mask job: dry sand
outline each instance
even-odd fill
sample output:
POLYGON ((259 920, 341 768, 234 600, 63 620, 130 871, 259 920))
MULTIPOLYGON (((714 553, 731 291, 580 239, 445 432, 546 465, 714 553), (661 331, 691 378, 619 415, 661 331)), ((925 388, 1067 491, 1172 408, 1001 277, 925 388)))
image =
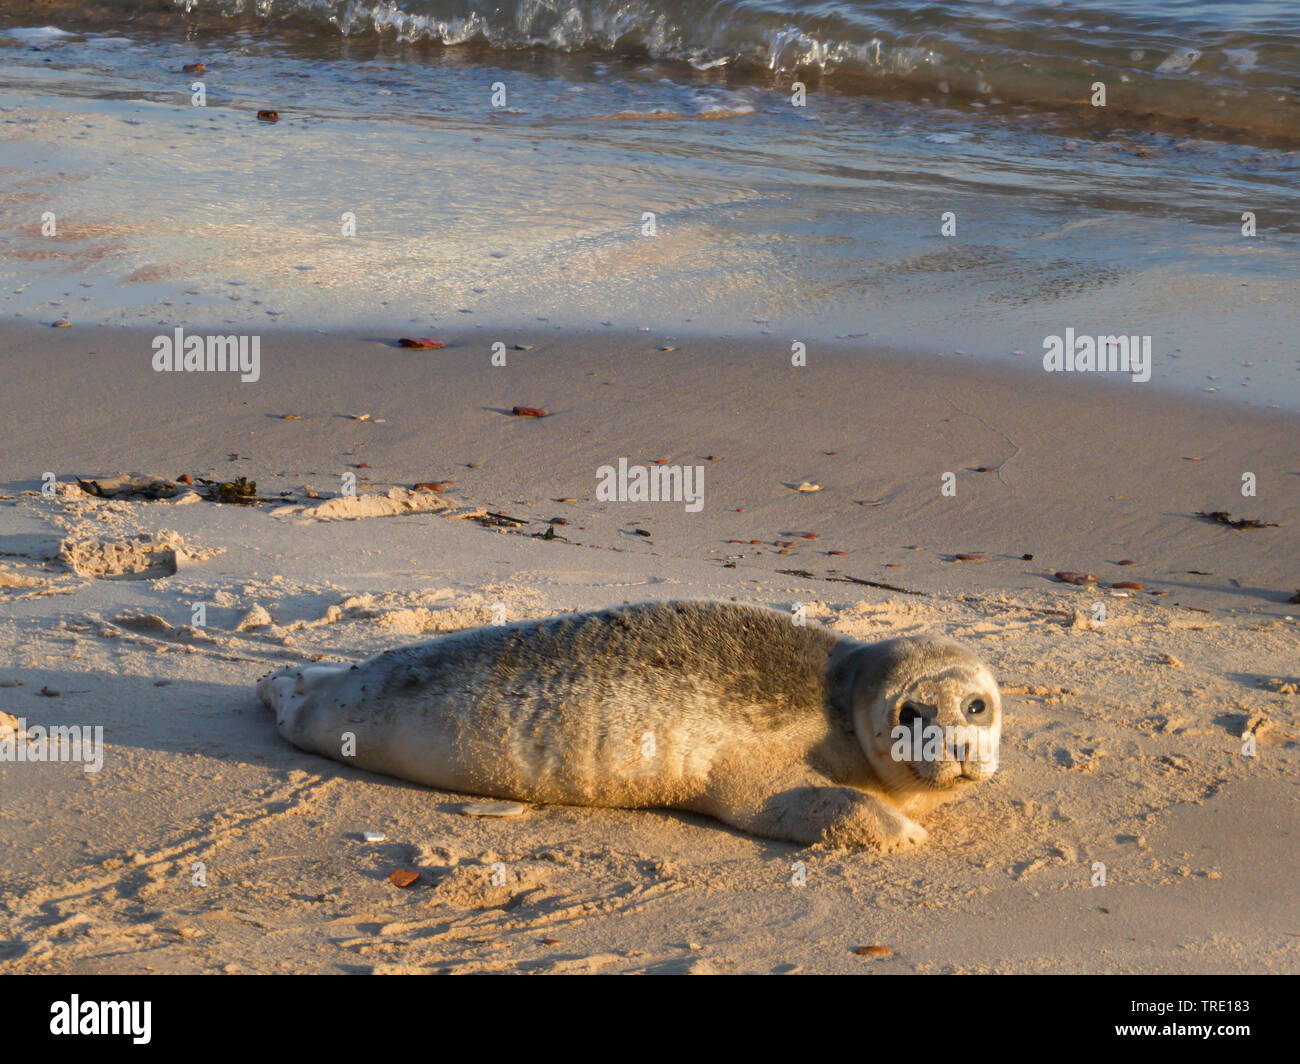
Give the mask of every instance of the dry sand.
POLYGON ((0 330, 5 444, 0 470, 0 709, 33 724, 103 725, 105 765, 0 763, 0 970, 77 972, 338 971, 721 972, 1293 972, 1300 970, 1297 746, 1300 483, 1296 416, 1171 398, 1142 385, 1113 386, 877 352, 812 350, 808 368, 791 368, 788 344, 559 333, 540 323, 534 331, 474 329, 439 351, 403 351, 376 337, 264 334, 261 382, 150 371, 149 332, 7 326, 0 330), (289 748, 252 692, 255 678, 285 661, 359 659, 385 648, 488 622, 497 602, 511 619, 670 596, 807 606, 811 620, 864 640, 928 630, 962 638, 990 661, 1003 685, 1007 717, 1000 775, 931 818, 926 849, 891 857, 765 842, 689 814, 534 807, 512 820, 463 816, 460 796, 365 774, 289 748), (596 502, 596 468, 623 458, 704 466, 704 506, 596 502), (129 472, 257 481, 261 506, 216 505, 187 494, 159 501, 94 499, 73 477, 129 472), (1215 509, 1279 524, 1240 532, 1194 516, 1215 509), (492 341, 533 345, 490 366, 492 341), (1060 584, 1057 569, 1096 574, 1098 586, 1060 584), (442 494, 406 492, 415 481, 454 480, 442 494), (486 512, 528 520, 527 526, 481 527, 486 512), (549 410, 542 420, 511 417, 517 403, 549 410), (386 878, 402 867, 421 874, 406 890, 386 878), (1242 473, 1256 474, 1258 497, 1242 498, 1242 473), (361 498, 337 500, 349 472, 361 498), (940 494, 943 473, 955 473, 956 497, 940 494))

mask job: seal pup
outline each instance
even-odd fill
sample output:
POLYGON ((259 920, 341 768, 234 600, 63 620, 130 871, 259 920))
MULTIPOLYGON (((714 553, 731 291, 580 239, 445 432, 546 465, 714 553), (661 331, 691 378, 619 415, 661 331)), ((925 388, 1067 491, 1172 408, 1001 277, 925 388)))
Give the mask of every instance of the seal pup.
POLYGON ((296 747, 357 766, 445 790, 539 803, 626 808, 672 808, 706 814, 752 834, 805 844, 870 845, 889 850, 922 843, 928 833, 912 819, 996 771, 1002 717, 998 687, 989 669, 959 643, 926 635, 865 644, 821 628, 797 625, 790 613, 711 600, 644 603, 465 631, 380 654, 360 663, 282 668, 258 682, 258 696, 275 712, 279 734, 296 747), (903 743, 900 737, 965 729, 980 742, 903 743))

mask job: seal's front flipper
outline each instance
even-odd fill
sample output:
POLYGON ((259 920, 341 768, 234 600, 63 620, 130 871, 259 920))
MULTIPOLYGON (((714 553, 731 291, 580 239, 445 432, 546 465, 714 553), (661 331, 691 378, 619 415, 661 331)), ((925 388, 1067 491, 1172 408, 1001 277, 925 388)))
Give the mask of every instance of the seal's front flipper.
POLYGON ((827 826, 821 840, 832 847, 847 848, 858 846, 871 846, 887 853, 925 844, 929 837, 926 829, 875 795, 850 789, 854 798, 844 815, 836 817, 827 826))
POLYGON ((831 784, 825 786, 803 787, 780 793, 769 800, 761 815, 779 828, 781 837, 808 844, 823 843, 836 848, 847 848, 869 846, 888 852, 923 844, 929 834, 920 826, 876 796, 851 787, 831 784))
POLYGON ((710 775, 707 798, 698 805, 699 810, 735 827, 757 835, 811 845, 823 842, 836 847, 871 846, 887 851, 922 844, 928 836, 925 830, 876 796, 849 786, 839 785, 809 768, 800 768, 768 781, 765 787, 754 786, 752 771, 728 771, 723 767, 710 775))

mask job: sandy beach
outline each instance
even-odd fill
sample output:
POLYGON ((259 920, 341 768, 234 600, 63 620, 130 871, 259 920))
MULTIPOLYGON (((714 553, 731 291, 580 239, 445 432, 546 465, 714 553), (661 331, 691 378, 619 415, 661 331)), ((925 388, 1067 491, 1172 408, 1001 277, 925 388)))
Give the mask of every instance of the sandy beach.
POLYGON ((10 324, 0 329, 6 447, 0 472, 0 709, 33 725, 103 725, 103 765, 0 763, 0 969, 10 972, 1295 972, 1300 966, 1292 876, 1300 800, 1297 784, 1297 481, 1295 415, 963 360, 830 345, 792 367, 786 342, 561 331, 543 323, 443 332, 444 350, 403 350, 392 335, 264 333, 259 377, 152 371, 151 331, 10 324), (368 774, 294 750, 253 693, 255 679, 283 663, 359 660, 383 649, 489 623, 496 605, 513 620, 642 600, 705 597, 807 611, 809 621, 864 640, 925 631, 956 636, 992 664, 1006 708, 1001 772, 977 792, 936 812, 925 849, 891 856, 763 841, 689 813, 532 807, 519 819, 482 820, 458 812, 468 798, 368 774), (597 470, 620 460, 702 467, 702 505, 599 501, 597 470), (133 472, 195 484, 170 498, 95 498, 76 480, 133 472), (255 481, 257 505, 211 503, 202 481, 255 481), (1236 529, 1196 515, 1218 511, 1278 526, 1236 529), (387 881, 397 868, 421 874, 404 890, 387 881), (1096 577, 1082 586, 1060 581, 1062 570, 1096 577), (513 417, 519 404, 546 410, 544 418, 513 417), (506 366, 491 364, 495 342, 507 344, 506 366))
MULTIPOLYGON (((933 0, 554 0, 11 0, 0 25, 0 974, 77 976, 13 982, 43 999, 96 974, 1297 974, 1300 969, 1300 362, 1299 14, 1278 0, 933 0), (741 730, 791 718, 804 768, 865 789, 889 775, 867 748, 887 712, 986 713, 960 685, 983 671, 928 667, 929 694, 876 698, 869 727, 854 717, 875 687, 825 682, 822 632, 803 640, 769 695, 749 613, 741 637, 631 654, 617 641, 543 643, 570 686, 543 684, 514 644, 422 718, 367 705, 370 670, 330 710, 386 721, 409 757, 501 759, 434 782, 489 783, 479 795, 408 783, 291 746, 255 685, 279 667, 347 663, 455 633, 633 603, 689 599, 767 607, 854 641, 942 635, 960 641, 997 676, 1003 711, 999 770, 925 816, 902 853, 778 840, 849 837, 835 830, 757 837, 694 812, 527 803, 498 817, 482 797, 602 798, 599 760, 653 701, 696 777, 672 793, 686 809, 710 786, 789 828, 789 802, 818 816, 871 801, 782 763, 787 747, 741 730), (578 789, 507 795, 491 788, 531 757, 578 789), (462 692, 471 740, 397 733, 411 720, 459 723, 462 692)), ((188 1045, 238 1011, 263 1010, 238 981, 112 980, 84 991, 142 1000, 158 985, 158 1020, 188 1045), (238 1004, 175 1008, 162 999, 197 984, 238 1004)), ((1095 980, 1037 1010, 1049 1038, 1111 1019, 1087 993, 1171 997, 1169 985, 1095 980)), ((346 1023, 369 1038, 369 1006, 357 996, 346 1023)), ((428 702, 435 667, 402 680, 428 702)), ((1216 981, 1210 999, 1260 984, 1216 981)))

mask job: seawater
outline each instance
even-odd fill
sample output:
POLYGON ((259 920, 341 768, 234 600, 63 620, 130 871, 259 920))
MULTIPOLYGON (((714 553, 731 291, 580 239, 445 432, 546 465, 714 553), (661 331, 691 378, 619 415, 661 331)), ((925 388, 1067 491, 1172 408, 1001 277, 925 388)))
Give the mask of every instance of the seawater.
POLYGON ((925 4, 565 0, 363 2, 199 0, 178 4, 110 0, 0 15, 0 313, 84 322, 427 328, 509 318, 811 341, 850 339, 1039 365, 1044 337, 1063 332, 1152 335, 1157 381, 1245 399, 1299 405, 1300 203, 1296 73, 1300 65, 1300 7, 1279 3, 1110 2, 925 4), (48 213, 62 227, 54 240, 41 231, 48 213), (262 108, 278 110, 279 123, 257 122, 262 108), (1092 105, 1100 81, 1107 106, 1092 105))

